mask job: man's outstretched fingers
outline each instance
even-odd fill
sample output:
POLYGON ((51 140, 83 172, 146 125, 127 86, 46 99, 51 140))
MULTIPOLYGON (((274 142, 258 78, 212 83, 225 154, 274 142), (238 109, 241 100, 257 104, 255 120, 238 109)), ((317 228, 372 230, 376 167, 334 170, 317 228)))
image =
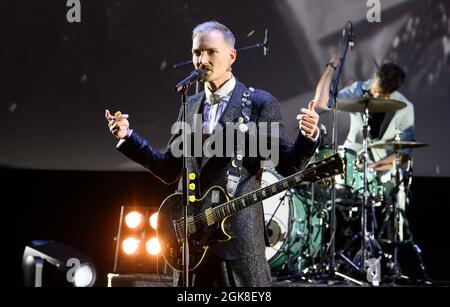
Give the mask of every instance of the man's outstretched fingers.
POLYGON ((111 115, 109 110, 107 108, 105 111, 105 118, 109 121, 113 119, 113 117, 111 115))

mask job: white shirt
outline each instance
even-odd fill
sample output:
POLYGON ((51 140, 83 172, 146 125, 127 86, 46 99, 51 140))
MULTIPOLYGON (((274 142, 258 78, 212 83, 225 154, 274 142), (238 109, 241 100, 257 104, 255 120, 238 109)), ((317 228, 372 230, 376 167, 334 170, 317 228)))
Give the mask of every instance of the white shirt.
POLYGON ((211 91, 206 85, 205 88, 205 92, 206 98, 203 113, 203 122, 202 126, 204 130, 203 132, 208 134, 212 134, 216 125, 219 119, 223 113, 227 105, 233 91, 236 85, 236 80, 234 76, 229 80, 213 93, 211 91), (216 95, 221 97, 219 102, 211 106, 210 98, 212 94, 216 95))

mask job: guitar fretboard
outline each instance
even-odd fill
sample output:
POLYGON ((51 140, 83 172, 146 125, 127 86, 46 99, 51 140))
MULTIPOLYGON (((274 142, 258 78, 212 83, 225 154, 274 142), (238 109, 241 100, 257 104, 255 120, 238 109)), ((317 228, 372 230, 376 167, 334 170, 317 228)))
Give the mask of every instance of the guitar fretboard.
POLYGON ((299 174, 295 174, 275 183, 259 189, 249 194, 239 197, 214 208, 213 209, 213 213, 215 217, 219 220, 223 219, 256 203, 262 201, 275 195, 297 185, 302 182, 303 176, 299 174))
POLYGON ((343 161, 336 153, 335 155, 314 164, 314 165, 302 172, 298 172, 275 183, 259 189, 255 191, 232 200, 213 208, 213 213, 216 220, 217 221, 221 220, 246 208, 254 204, 262 201, 297 185, 306 180, 310 180, 315 181, 338 174, 343 172, 343 161))

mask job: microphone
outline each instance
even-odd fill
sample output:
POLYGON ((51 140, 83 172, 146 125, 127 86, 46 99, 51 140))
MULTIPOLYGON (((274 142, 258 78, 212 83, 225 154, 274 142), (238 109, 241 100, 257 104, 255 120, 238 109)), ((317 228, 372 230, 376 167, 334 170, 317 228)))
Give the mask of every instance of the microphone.
POLYGON ((204 71, 200 68, 197 69, 191 72, 191 74, 183 80, 178 83, 175 87, 175 91, 179 92, 187 90, 191 84, 199 80, 203 77, 204 73, 204 71))
POLYGON ((265 30, 265 36, 263 44, 263 53, 265 57, 268 53, 269 49, 268 38, 269 40, 269 30, 267 27, 265 30))
POLYGON ((353 29, 353 25, 351 21, 348 21, 347 24, 348 29, 347 33, 348 37, 348 41, 350 49, 353 50, 354 44, 355 46, 355 41, 353 29))

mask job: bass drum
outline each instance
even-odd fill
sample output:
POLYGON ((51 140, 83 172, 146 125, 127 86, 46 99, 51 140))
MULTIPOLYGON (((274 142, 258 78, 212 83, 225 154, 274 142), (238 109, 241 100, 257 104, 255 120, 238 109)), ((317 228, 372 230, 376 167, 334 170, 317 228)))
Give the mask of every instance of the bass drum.
MULTIPOLYGON (((290 245, 291 263, 294 269, 299 269, 299 261, 301 261, 300 268, 304 268, 308 266, 313 258, 317 255, 321 246, 322 238, 322 224, 324 221, 323 216, 326 216, 325 208, 316 201, 314 206, 312 206, 311 191, 311 184, 306 184, 296 187, 298 188, 282 192, 263 201, 266 227, 270 245, 266 247, 266 257, 272 270, 277 271, 283 270, 288 262, 288 250, 290 245), (290 211, 292 215, 290 223, 290 211)), ((262 176, 262 185, 263 187, 279 181, 283 177, 273 170, 265 171, 262 176)))

